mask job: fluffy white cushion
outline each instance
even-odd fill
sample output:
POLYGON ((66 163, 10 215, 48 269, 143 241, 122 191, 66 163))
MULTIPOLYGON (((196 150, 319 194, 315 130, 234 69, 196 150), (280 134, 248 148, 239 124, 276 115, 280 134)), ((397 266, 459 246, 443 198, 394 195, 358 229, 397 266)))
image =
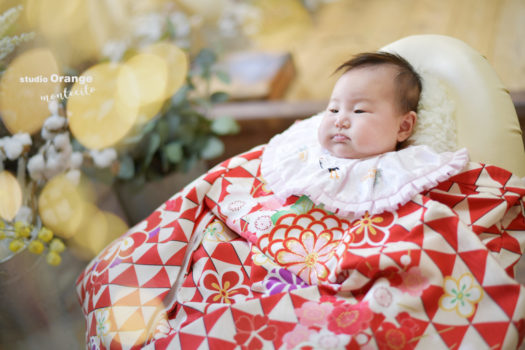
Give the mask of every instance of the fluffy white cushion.
POLYGON ((447 86, 431 73, 414 67, 421 77, 423 87, 418 107, 418 118, 414 133, 409 139, 412 145, 426 145, 431 147, 437 152, 455 151, 458 149, 456 132, 455 117, 456 106, 448 91, 447 86))

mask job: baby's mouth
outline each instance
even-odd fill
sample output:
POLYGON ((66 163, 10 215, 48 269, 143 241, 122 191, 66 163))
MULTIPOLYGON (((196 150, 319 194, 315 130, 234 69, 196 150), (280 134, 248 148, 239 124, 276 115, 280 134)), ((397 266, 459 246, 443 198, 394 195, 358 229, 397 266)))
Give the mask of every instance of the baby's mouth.
POLYGON ((349 140, 350 140, 350 138, 342 134, 335 134, 332 138, 333 141, 336 142, 343 142, 349 140))

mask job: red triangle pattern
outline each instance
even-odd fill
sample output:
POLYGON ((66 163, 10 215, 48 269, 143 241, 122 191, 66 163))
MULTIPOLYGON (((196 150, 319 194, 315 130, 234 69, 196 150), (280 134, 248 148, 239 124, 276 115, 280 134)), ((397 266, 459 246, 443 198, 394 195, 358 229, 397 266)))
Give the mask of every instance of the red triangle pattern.
POLYGON ((280 293, 270 296, 261 298, 260 301, 263 311, 266 314, 270 314, 274 307, 280 302, 284 295, 287 295, 284 293, 280 293))
POLYGON ((207 174, 204 178, 205 181, 211 184, 212 183, 216 181, 219 177, 225 173, 225 169, 219 169, 219 170, 207 173, 207 174))
POLYGON ((518 215, 508 226, 503 229, 510 230, 516 230, 520 231, 521 230, 525 230, 525 217, 522 215, 518 215))
POLYGON ((113 284, 125 286, 135 287, 139 285, 136 272, 134 267, 132 264, 131 266, 110 282, 113 284))
POLYGON ((459 254, 461 259, 463 260, 475 277, 479 284, 483 283, 488 252, 487 250, 473 250, 475 251, 461 252, 459 254))
POLYGON ((483 198, 469 197, 467 199, 469 207, 469 211, 471 219, 471 223, 474 223, 483 216, 501 204, 504 200, 497 198, 483 198))
POLYGON ((119 334, 117 333, 112 339, 110 345, 110 349, 113 350, 121 350, 123 349, 122 346, 119 334))
POLYGON ((157 248, 157 245, 154 245, 135 262, 136 264, 153 265, 163 265, 162 259, 161 261, 157 248))
POLYGON ((206 329, 208 333, 211 332, 211 331, 217 322, 225 312, 229 310, 228 306, 223 308, 219 309, 207 314, 203 317, 203 321, 205 325, 206 329))
POLYGON ((438 302, 437 302, 443 293, 443 288, 439 286, 430 285, 427 289, 424 290, 421 296, 422 301, 429 319, 432 320, 434 317, 439 307, 438 302))
POLYGON ((196 217, 196 214, 200 207, 196 206, 193 208, 187 209, 187 210, 180 214, 179 219, 186 219, 192 221, 194 221, 196 217))
POLYGON ((449 180, 441 182, 440 183, 429 191, 430 192, 434 191, 435 190, 447 192, 449 192, 453 184, 453 182, 449 180))
POLYGON ((227 350, 232 349, 232 350, 238 347, 239 346, 235 343, 229 342, 224 340, 212 337, 208 337, 208 344, 210 349, 216 349, 227 350))
POLYGON ((491 178, 499 183, 503 186, 505 186, 508 181, 512 176, 512 173, 502 168, 494 166, 488 165, 485 168, 485 169, 491 178))
POLYGON ((172 257, 170 257, 168 261, 166 261, 165 265, 168 266, 181 266, 183 262, 187 248, 188 247, 183 247, 176 252, 172 257))
POLYGON ((197 349, 202 343, 206 338, 207 337, 191 334, 185 333, 181 332, 179 332, 179 339, 181 347, 181 349, 197 349))
POLYGON ((245 169, 241 166, 239 166, 229 170, 225 175, 226 178, 253 178, 253 175, 251 174, 245 169))
POLYGON ((435 231, 441 234, 446 241, 450 244, 455 251, 459 250, 458 249, 457 236, 457 228, 459 219, 455 216, 450 216, 452 217, 447 217, 429 221, 425 222, 425 224, 435 231))
POLYGON ((170 288, 171 286, 170 280, 165 268, 161 268, 159 272, 152 278, 147 282, 143 285, 139 287, 143 288, 170 288))
POLYGON ((444 276, 448 276, 452 275, 452 273, 456 259, 456 254, 452 254, 426 249, 424 251, 435 263, 439 268, 443 275, 444 276))
POLYGON ((432 200, 435 200, 448 206, 452 208, 462 201, 466 198, 466 195, 462 194, 453 194, 435 191, 430 191, 428 195, 432 200))
POLYGON ((434 322, 434 326, 443 340, 447 345, 449 349, 458 349, 459 345, 460 345, 463 338, 469 327, 470 326, 461 326, 457 325, 453 326, 449 325, 443 325, 435 323, 434 322))
POLYGON ((180 241, 183 242, 187 242, 186 233, 185 235, 184 231, 177 220, 174 220, 174 221, 163 227, 166 228, 173 228, 173 231, 167 239, 163 241, 174 240, 180 241))
POLYGON ((518 300, 520 293, 520 287, 519 283, 514 285, 507 285, 489 286, 485 286, 484 289, 487 293, 503 310, 510 319, 512 319, 518 300))
POLYGON ((198 204, 199 202, 199 200, 196 188, 194 187, 185 195, 185 199, 188 200, 192 201, 193 203, 198 204))
POLYGON ((412 201, 410 201, 400 207, 397 212, 399 218, 400 218, 413 213, 418 210, 422 209, 422 206, 412 201))
POLYGON ((228 263, 237 265, 241 265, 241 263, 233 246, 229 244, 218 244, 215 249, 211 255, 211 257, 228 263))
POLYGON ((454 182, 461 184, 468 184, 472 185, 476 183, 483 169, 483 167, 479 167, 479 168, 474 169, 464 172, 458 174, 450 178, 449 181, 454 182))
POLYGON ((249 161, 249 160, 253 160, 261 157, 264 147, 260 147, 262 148, 253 151, 249 151, 245 153, 240 155, 242 157, 249 161))
POLYGON ((473 325, 478 332, 481 336, 488 344, 488 348, 493 349, 501 349, 502 346, 509 327, 509 323, 505 322, 493 322, 491 323, 477 323, 473 325))

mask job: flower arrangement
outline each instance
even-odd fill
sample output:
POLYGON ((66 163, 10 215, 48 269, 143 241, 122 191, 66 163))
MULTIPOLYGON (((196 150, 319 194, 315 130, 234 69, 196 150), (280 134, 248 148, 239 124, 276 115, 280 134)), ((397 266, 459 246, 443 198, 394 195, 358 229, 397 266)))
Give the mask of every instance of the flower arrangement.
MULTIPOLYGON (((125 136, 105 148, 92 148, 73 132, 70 115, 72 98, 51 99, 48 104, 49 113, 36 132, 18 131, 6 123, 0 110, 0 216, 0 262, 11 258, 25 249, 34 254, 46 254, 46 261, 52 265, 59 265, 68 239, 81 232, 83 224, 74 223, 81 220, 75 213, 92 207, 82 186, 86 175, 112 183, 116 181, 130 181, 139 185, 147 181, 160 178, 174 171, 188 171, 196 160, 212 158, 221 154, 224 148, 218 136, 238 131, 238 125, 230 118, 209 119, 207 115, 212 105, 227 100, 228 94, 210 91, 207 82, 214 75, 227 83, 228 75, 213 68, 218 56, 211 50, 204 48, 193 56, 191 69, 184 73, 183 81, 176 93, 166 99, 156 113, 145 120, 139 121, 125 136), (197 80, 206 87, 203 92, 197 90, 197 80)), ((137 42, 128 41, 122 56, 106 57, 111 61, 124 61, 135 55, 149 41, 181 41, 184 31, 179 29, 175 35, 175 28, 182 28, 180 23, 173 25, 157 18, 164 26, 165 34, 148 37, 138 26, 137 42)), ((6 36, 7 28, 14 23, 22 8, 18 7, 7 11, 0 17, 0 30, 4 36, 0 41, 0 53, 6 53, 0 61, 5 63, 15 46, 32 38, 35 34, 22 34, 18 36, 6 36)), ((63 96, 73 96, 75 84, 67 84, 63 96)), ((70 69, 67 74, 75 77, 75 71, 70 69)))
MULTIPOLYGON (((16 133, 15 135, 0 137, 0 192, 3 196, 0 202, 0 262, 7 260, 14 254, 26 248, 32 253, 41 254, 47 250, 46 261, 51 265, 58 265, 61 261, 60 253, 64 251, 65 246, 62 240, 56 237, 50 229, 42 225, 40 221, 33 215, 34 211, 30 207, 35 204, 22 198, 22 188, 26 184, 25 167, 33 143, 30 135, 26 133, 16 133), (12 168, 14 163, 18 169, 17 179, 7 169, 12 168)), ((8 35, 9 29, 19 16, 23 6, 18 6, 5 11, 0 17, 0 74, 3 70, 3 60, 14 51, 17 46, 34 38, 34 33, 23 33, 19 35, 8 35)), ((36 178, 42 175, 36 172, 35 166, 39 159, 33 157, 28 165, 28 169, 36 178)), ((65 134, 60 135, 55 142, 65 145, 65 134)), ((0 135, 8 134, 4 126, 0 124, 0 135)), ((43 136, 50 140, 52 135, 48 133, 46 128, 43 136)), ((51 125, 52 121, 47 125, 51 125)))

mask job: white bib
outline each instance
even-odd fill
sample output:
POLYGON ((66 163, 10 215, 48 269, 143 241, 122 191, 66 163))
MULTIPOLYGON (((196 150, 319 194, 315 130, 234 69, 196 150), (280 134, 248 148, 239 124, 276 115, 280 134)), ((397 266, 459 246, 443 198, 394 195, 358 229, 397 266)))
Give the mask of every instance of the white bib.
POLYGON ((372 215, 387 211, 393 211, 410 200, 415 195, 436 185, 461 171, 468 162, 468 153, 465 148, 455 152, 437 153, 427 146, 413 146, 400 150, 362 159, 346 159, 333 156, 318 143, 317 132, 322 115, 318 115, 295 124, 284 132, 272 138, 263 153, 261 168, 262 175, 277 198, 283 201, 291 195, 306 195, 317 205, 323 205, 325 209, 342 216, 360 217, 366 212, 372 215))

